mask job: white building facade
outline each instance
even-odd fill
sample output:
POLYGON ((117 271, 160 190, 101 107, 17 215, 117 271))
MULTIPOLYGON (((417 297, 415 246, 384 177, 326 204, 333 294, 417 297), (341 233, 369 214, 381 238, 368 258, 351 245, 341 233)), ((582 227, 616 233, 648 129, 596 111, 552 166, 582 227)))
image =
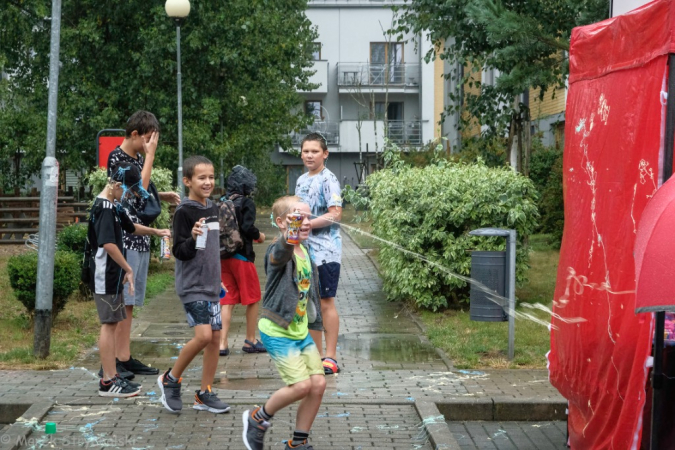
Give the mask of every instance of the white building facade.
MULTIPOLYGON (((315 60, 312 82, 320 85, 316 90, 302 93, 305 111, 315 116, 315 123, 307 129, 292 134, 293 146, 298 150, 301 139, 310 131, 318 131, 326 137, 330 154, 326 165, 338 178, 342 185, 358 185, 360 174, 370 172, 375 168, 376 152, 381 153, 385 136, 402 147, 416 149, 434 139, 438 120, 439 101, 434 97, 434 83, 443 83, 435 80, 434 63, 425 64, 423 58, 430 46, 427 37, 408 35, 400 39, 386 33, 393 27, 394 13, 390 6, 405 3, 402 1, 360 0, 310 0, 306 14, 318 31, 314 54, 315 60)), ((280 149, 273 158, 287 167, 289 192, 294 192, 297 177, 304 171, 301 160, 280 149)))

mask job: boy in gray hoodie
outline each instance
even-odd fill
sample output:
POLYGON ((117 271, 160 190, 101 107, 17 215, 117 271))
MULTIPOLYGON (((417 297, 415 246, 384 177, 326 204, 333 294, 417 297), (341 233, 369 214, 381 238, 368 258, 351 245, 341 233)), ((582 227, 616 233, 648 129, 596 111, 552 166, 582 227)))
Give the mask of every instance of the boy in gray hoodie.
POLYGON ((319 352, 307 329, 313 329, 319 331, 323 329, 321 314, 318 271, 302 242, 308 238, 311 230, 309 206, 296 197, 282 197, 273 204, 274 223, 282 233, 269 247, 265 257, 265 267, 267 279, 259 328, 262 341, 275 364, 286 386, 273 393, 263 406, 243 413, 243 439, 247 450, 262 450, 265 433, 274 414, 295 402, 299 401, 295 430, 291 439, 287 441, 285 449, 313 450, 308 441, 309 433, 321 403, 326 384, 323 367, 319 352), (299 244, 288 243, 289 212, 302 214, 302 223, 299 230, 299 244))
POLYGON ((162 402, 166 409, 176 413, 182 411, 181 387, 182 373, 197 355, 204 349, 201 388, 195 392, 194 409, 220 413, 228 412, 230 407, 219 399, 211 389, 217 365, 221 325, 221 317, 219 297, 221 287, 220 278, 220 256, 218 207, 209 198, 215 185, 214 168, 210 160, 201 156, 194 156, 184 160, 184 172, 183 183, 189 190, 189 196, 182 201, 175 211, 173 222, 174 237, 173 254, 176 258, 175 275, 175 287, 186 313, 189 326, 195 329, 195 337, 182 348, 174 367, 159 376, 158 384, 162 394, 162 402), (206 246, 197 246, 197 240, 206 232, 206 246))

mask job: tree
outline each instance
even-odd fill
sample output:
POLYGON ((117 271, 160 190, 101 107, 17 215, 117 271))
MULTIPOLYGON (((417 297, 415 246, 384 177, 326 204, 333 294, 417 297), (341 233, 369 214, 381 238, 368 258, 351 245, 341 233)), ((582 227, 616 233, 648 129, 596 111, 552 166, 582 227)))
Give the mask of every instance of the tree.
MULTIPOLYGON (((307 0, 232 0, 225 2, 192 2, 191 13, 181 28, 184 155, 203 154, 218 163, 223 156, 227 167, 241 161, 243 157, 266 157, 275 143, 290 145, 287 133, 306 124, 309 120, 297 106, 302 102, 297 92, 315 87, 309 82, 312 50, 317 33, 305 15, 307 0)), ((164 14, 164 0, 125 0, 113 2, 75 0, 63 3, 61 39, 57 147, 66 153, 57 153, 62 167, 89 168, 95 164, 94 139, 100 128, 124 127, 126 118, 139 108, 156 113, 162 127, 157 165, 176 169, 177 165, 176 35, 174 23, 164 14)), ((23 114, 38 115, 36 133, 42 133, 46 119, 50 18, 50 0, 6 0, 0 11, 0 65, 10 76, 0 88, 0 129, 23 114)), ((44 140, 26 143, 26 154, 44 154, 44 140)))
POLYGON ((529 110, 526 102, 522 102, 521 95, 533 88, 538 90, 541 99, 549 88, 564 87, 568 71, 568 58, 569 42, 572 28, 602 20, 608 16, 607 0, 411 0, 405 5, 397 8, 400 13, 396 26, 396 32, 427 36, 433 43, 444 43, 443 47, 433 45, 425 57, 427 61, 439 57, 468 70, 446 74, 446 78, 462 78, 458 84, 471 83, 480 87, 480 93, 462 95, 460 91, 451 94, 455 108, 462 107, 483 126, 488 134, 504 136, 509 130, 510 144, 527 147, 526 156, 530 152, 529 125, 529 110), (470 76, 485 69, 495 69, 499 75, 494 85, 484 85, 470 76))

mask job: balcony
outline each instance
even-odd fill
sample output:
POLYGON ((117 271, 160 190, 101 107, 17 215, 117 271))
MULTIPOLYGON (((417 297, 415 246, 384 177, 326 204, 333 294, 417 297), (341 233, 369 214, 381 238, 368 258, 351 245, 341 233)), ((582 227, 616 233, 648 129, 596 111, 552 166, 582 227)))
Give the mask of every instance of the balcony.
POLYGON ((303 138, 310 133, 319 133, 325 138, 328 145, 338 145, 340 141, 339 123, 330 121, 315 121, 314 123, 299 131, 290 133, 292 144, 295 146, 299 146, 303 138))
MULTIPOLYGON (((398 145, 418 147, 422 144, 421 121, 388 121, 387 135, 390 140, 398 145)), ((365 120, 361 122, 361 145, 362 151, 366 152, 366 143, 370 152, 375 152, 375 143, 377 143, 379 150, 383 148, 384 142, 383 138, 384 132, 384 121, 380 120, 376 120, 374 124, 372 120, 365 120)), ((357 127, 359 122, 354 120, 345 120, 340 123, 340 132, 341 138, 340 142, 341 152, 359 152, 359 133, 357 127)))
POLYGON ((352 92, 355 90, 366 88, 369 90, 388 90, 392 92, 419 92, 420 80, 420 64, 410 64, 406 63, 394 64, 348 63, 338 63, 337 67, 338 73, 337 81, 340 92, 352 92))
POLYGON ((421 122, 419 121, 388 121, 388 138, 393 142, 400 145, 422 145, 421 122))
POLYGON ((310 69, 316 72, 311 76, 309 81, 314 84, 318 84, 320 86, 318 88, 310 91, 300 91, 298 92, 324 94, 328 92, 328 81, 329 63, 326 61, 314 61, 313 67, 310 69))

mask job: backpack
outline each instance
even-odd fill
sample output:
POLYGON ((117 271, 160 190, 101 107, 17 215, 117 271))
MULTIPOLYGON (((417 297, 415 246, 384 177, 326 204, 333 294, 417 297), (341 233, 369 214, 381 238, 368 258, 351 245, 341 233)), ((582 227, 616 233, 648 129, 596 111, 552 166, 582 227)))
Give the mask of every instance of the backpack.
POLYGON ((233 200, 223 197, 219 203, 218 201, 219 213, 220 251, 220 255, 221 259, 226 259, 232 257, 239 249, 243 248, 243 243, 237 219, 236 209, 233 200))

